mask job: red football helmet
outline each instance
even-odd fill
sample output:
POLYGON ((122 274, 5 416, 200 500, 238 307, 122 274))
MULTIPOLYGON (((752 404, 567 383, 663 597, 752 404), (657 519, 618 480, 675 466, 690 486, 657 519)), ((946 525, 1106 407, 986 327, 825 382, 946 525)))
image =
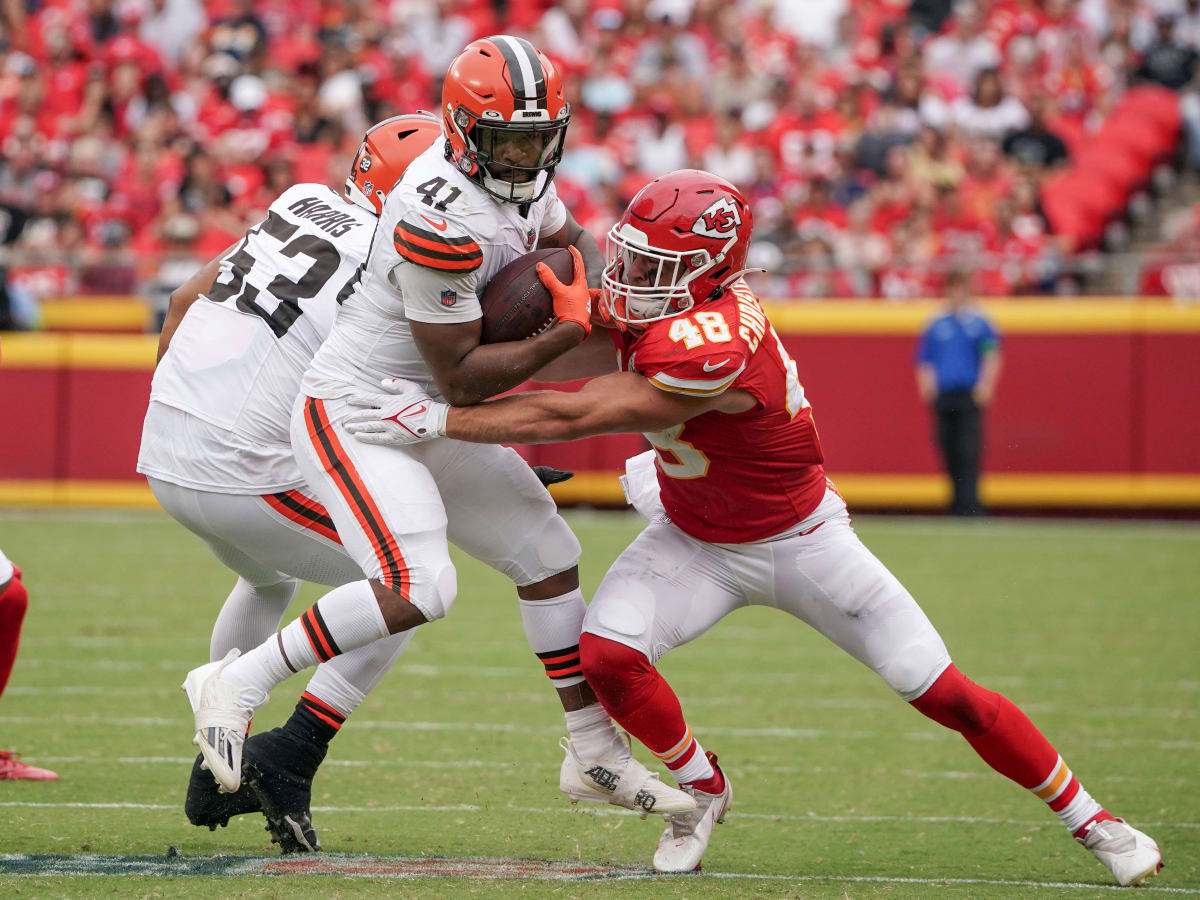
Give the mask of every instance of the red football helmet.
POLYGON ((675 316, 716 297, 750 269, 744 268, 753 224, 751 209, 741 192, 725 179, 704 171, 685 168, 655 179, 638 192, 617 224, 609 231, 606 249, 607 262, 602 277, 604 300, 613 319, 636 326, 675 316))
POLYGON ((448 155, 460 170, 499 200, 518 204, 533 202, 545 194, 561 156, 570 114, 559 73, 549 59, 524 39, 504 34, 473 41, 454 59, 444 79, 442 98, 443 130, 449 145, 448 155))
POLYGON ((408 114, 390 118, 374 125, 367 131, 353 162, 344 190, 346 200, 380 216, 386 195, 402 176, 410 163, 441 137, 441 127, 436 118, 427 114, 408 114))

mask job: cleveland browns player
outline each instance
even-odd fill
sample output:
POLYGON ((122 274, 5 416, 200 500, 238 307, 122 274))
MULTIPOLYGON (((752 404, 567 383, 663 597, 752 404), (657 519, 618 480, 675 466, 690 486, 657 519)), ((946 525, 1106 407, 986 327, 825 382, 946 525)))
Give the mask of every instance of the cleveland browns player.
POLYGON ((352 400, 366 410, 346 423, 347 430, 369 444, 435 447, 441 441, 546 443, 620 432, 643 432, 654 448, 650 458, 635 458, 627 468, 626 489, 651 523, 613 564, 589 608, 580 644, 583 672, 608 712, 664 763, 698 808, 669 821, 652 860, 658 872, 683 872, 698 868, 714 827, 733 802, 730 780, 689 729, 675 694, 653 664, 668 650, 698 637, 732 610, 749 604, 776 607, 807 623, 874 671, 914 709, 962 735, 985 762, 1047 803, 1078 841, 1102 862, 1120 885, 1136 884, 1162 868, 1156 842, 1109 813, 1085 790, 1047 739, 1012 701, 974 683, 956 668, 942 639, 914 599, 855 536, 845 504, 825 474, 821 446, 798 370, 742 276, 752 228, 751 209, 735 186, 707 172, 684 170, 658 178, 640 191, 609 235, 601 308, 611 325, 616 359, 600 336, 584 351, 537 377, 548 380, 599 375, 577 393, 548 391, 511 396, 468 408, 452 407, 422 395, 419 386, 389 381, 397 396, 365 395, 352 400))
POLYGON ((570 115, 560 76, 547 57, 522 38, 498 35, 470 43, 454 60, 444 79, 441 108, 442 137, 413 161, 387 195, 359 281, 345 299, 330 334, 305 372, 292 416, 291 443, 302 477, 332 519, 343 546, 366 576, 332 590, 278 634, 238 658, 237 652, 189 672, 185 685, 194 713, 195 740, 218 783, 231 792, 240 788, 242 746, 250 719, 272 688, 293 673, 447 615, 457 593, 456 575, 448 553, 449 542, 508 576, 516 586, 526 638, 561 697, 570 737, 559 786, 574 799, 598 800, 649 813, 691 812, 694 798, 663 783, 637 762, 582 676, 578 642, 586 607, 578 582, 579 545, 548 493, 515 450, 451 441, 417 447, 373 447, 353 441, 341 422, 355 411, 346 400, 392 374, 413 378, 431 394, 464 405, 510 389, 586 338, 591 325, 586 269, 597 284, 603 260, 595 241, 581 229, 556 195, 553 181, 570 115), (569 247, 576 260, 574 283, 546 282, 554 298, 555 325, 529 340, 481 345, 480 295, 488 280, 507 263, 537 247, 569 247))

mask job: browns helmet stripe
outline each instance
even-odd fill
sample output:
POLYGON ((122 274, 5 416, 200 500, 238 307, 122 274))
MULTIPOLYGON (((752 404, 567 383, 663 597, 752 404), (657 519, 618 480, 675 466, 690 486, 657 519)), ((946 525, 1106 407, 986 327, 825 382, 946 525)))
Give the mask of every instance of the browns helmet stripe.
POLYGON ((488 39, 497 47, 505 59, 513 86, 514 95, 516 99, 524 101, 526 110, 547 109, 547 93, 543 68, 532 45, 526 39, 505 35, 495 35, 488 39))

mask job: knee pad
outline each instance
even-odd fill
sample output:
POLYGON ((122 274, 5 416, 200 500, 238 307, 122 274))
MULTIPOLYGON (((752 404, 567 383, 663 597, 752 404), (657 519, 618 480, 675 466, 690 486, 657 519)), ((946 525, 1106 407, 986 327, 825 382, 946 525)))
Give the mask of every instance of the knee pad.
POLYGON ((587 681, 610 714, 619 717, 644 705, 656 688, 660 676, 642 651, 602 636, 584 632, 580 637, 579 644, 582 670, 587 681))
POLYGON ((968 738, 975 737, 989 730, 995 722, 999 712, 1001 696, 974 683, 951 663, 925 692, 910 702, 918 711, 942 725, 959 732, 968 738))
POLYGON ((551 575, 568 570, 578 564, 581 554, 581 545, 571 529, 560 515, 554 514, 545 523, 540 533, 536 537, 533 548, 544 574, 530 583, 535 583, 551 575))
POLYGON ((419 594, 414 590, 411 600, 421 611, 430 622, 447 615, 457 596, 457 587, 456 570, 452 564, 446 563, 431 575, 427 589, 419 594))

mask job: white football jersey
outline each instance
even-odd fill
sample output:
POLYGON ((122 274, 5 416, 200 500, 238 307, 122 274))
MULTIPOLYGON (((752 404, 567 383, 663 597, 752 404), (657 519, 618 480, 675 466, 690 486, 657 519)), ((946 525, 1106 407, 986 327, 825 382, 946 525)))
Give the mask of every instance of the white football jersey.
POLYGON ((186 487, 237 493, 265 493, 299 486, 304 483, 291 455, 289 419, 303 373, 332 327, 339 306, 351 293, 362 271, 377 219, 321 184, 300 184, 288 189, 270 205, 267 218, 249 232, 224 260, 212 289, 188 310, 153 378, 148 413, 137 471, 186 487))
POLYGON ((444 158, 443 142, 437 141, 411 164, 386 198, 361 280, 342 307, 332 332, 303 378, 303 393, 321 399, 337 399, 359 390, 377 390, 382 378, 399 377, 415 381, 439 396, 434 380, 412 337, 409 320, 427 323, 460 323, 482 318, 479 296, 493 275, 508 263, 535 248, 541 236, 557 233, 566 222, 566 211, 552 184, 540 200, 521 206, 497 201, 444 158))

